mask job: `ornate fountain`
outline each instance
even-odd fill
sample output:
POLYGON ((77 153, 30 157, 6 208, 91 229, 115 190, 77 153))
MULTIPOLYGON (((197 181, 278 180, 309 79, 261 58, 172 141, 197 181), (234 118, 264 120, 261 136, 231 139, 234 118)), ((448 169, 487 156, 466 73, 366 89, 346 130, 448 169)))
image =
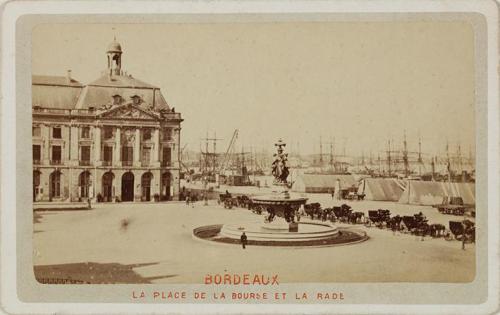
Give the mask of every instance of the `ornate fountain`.
POLYGON ((299 208, 306 203, 308 198, 300 196, 291 196, 288 190, 290 188, 290 184, 287 179, 289 175, 289 169, 287 165, 288 154, 283 152, 286 145, 280 138, 275 145, 277 149, 277 153, 274 154, 274 160, 272 164, 272 173, 274 177, 272 194, 260 196, 255 196, 251 198, 254 205, 262 206, 267 210, 268 214, 265 221, 269 225, 264 225, 263 228, 278 229, 287 229, 291 232, 298 232, 298 225, 295 221, 295 215, 299 208), (277 216, 285 219, 286 223, 283 222, 279 223, 275 222, 275 217, 277 216))
POLYGON ((193 230, 193 238, 202 240, 230 244, 239 244, 241 235, 245 232, 249 245, 270 246, 288 246, 305 247, 310 246, 317 247, 360 242, 367 239, 366 233, 345 230, 341 233, 336 226, 328 222, 315 222, 307 219, 300 222, 295 222, 296 213, 300 207, 306 203, 309 198, 296 194, 289 193, 290 184, 287 180, 289 173, 289 169, 287 165, 288 154, 284 153, 285 143, 280 139, 275 145, 277 149, 272 166, 272 172, 274 179, 271 194, 261 195, 251 197, 253 204, 264 208, 268 211, 263 221, 261 217, 255 217, 255 220, 243 221, 239 223, 210 225, 198 227, 193 230))

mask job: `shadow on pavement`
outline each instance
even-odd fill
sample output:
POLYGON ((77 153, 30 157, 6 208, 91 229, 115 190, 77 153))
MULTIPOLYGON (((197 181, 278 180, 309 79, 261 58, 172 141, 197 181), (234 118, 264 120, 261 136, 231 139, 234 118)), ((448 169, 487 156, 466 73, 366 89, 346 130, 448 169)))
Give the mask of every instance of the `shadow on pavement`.
POLYGON ((133 264, 125 265, 117 263, 99 263, 87 262, 85 263, 77 263, 53 265, 48 265, 34 266, 35 277, 38 282, 44 284, 106 284, 127 283, 131 284, 140 283, 151 283, 152 280, 174 277, 178 275, 166 275, 150 277, 142 277, 132 269, 136 268, 154 265, 159 263, 151 263, 133 264))

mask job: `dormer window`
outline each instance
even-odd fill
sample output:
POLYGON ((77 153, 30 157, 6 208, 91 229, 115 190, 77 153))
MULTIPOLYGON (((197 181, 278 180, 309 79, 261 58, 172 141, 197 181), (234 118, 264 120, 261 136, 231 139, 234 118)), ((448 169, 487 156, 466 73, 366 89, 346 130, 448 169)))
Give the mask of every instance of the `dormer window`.
POLYGON ((135 95, 131 97, 134 105, 140 105, 142 101, 141 97, 137 95, 135 95))
POLYGON ((112 96, 113 98, 113 105, 120 105, 122 102, 122 97, 119 95, 114 95, 112 96))

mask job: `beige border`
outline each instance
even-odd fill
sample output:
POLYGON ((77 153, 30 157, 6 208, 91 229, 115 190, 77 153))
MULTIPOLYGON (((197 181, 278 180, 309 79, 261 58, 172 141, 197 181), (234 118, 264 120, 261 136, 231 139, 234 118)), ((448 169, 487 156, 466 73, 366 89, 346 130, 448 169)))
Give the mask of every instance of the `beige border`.
MULTIPOLYGON (((258 23, 264 21, 309 21, 412 20, 467 20, 473 25, 475 33, 476 80, 477 172, 478 183, 476 192, 478 209, 488 209, 488 173, 487 157, 488 153, 488 125, 487 88, 488 84, 487 51, 487 21, 485 16, 477 13, 385 13, 369 14, 365 13, 339 14, 332 13, 276 14, 254 15, 134 15, 130 16, 64 15, 24 15, 16 21, 16 101, 9 106, 16 106, 16 160, 7 160, 6 164, 16 161, 16 207, 17 281, 16 292, 21 302, 107 302, 130 303, 130 292, 147 287, 147 291, 183 289, 189 292, 198 289, 205 289, 203 285, 149 285, 145 286, 131 285, 110 285, 66 286, 40 285, 34 280, 31 257, 32 209, 30 191, 22 189, 31 185, 31 172, 26 173, 22 170, 31 169, 31 161, 28 155, 21 153, 30 151, 31 139, 30 129, 31 121, 30 91, 31 29, 38 23, 123 23, 216 22, 241 21, 258 23)), ((333 284, 299 284, 302 290, 310 290, 318 288, 341 290, 350 298, 344 303, 355 304, 442 304, 435 310, 446 310, 446 304, 480 304, 486 302, 488 295, 488 212, 478 211, 477 273, 475 281, 469 284, 379 283, 359 284, 339 283, 333 284)), ((335 312, 355 311, 352 307, 348 309, 332 304, 312 309, 302 305, 286 308, 271 306, 264 308, 260 305, 250 310, 256 313, 277 312, 281 313, 300 312, 335 312)), ((155 310, 179 312, 201 310, 213 312, 222 310, 191 307, 175 308, 171 305, 156 305, 155 310)), ((124 306, 131 312, 153 310, 150 308, 124 306)), ((293 291, 294 284, 280 285, 280 291, 293 291)), ((60 305, 55 305, 57 310, 72 309, 74 305, 60 305)), ((395 309, 379 309, 370 307, 371 312, 388 312, 395 309)), ((2 228, 6 222, 2 212, 2 228)), ((86 306, 78 312, 90 311, 86 306)), ((4 259, 2 259, 2 272, 4 272, 4 259)), ((5 301, 4 289, 1 302, 5 301)), ((2 189, 2 200, 6 196, 2 189)), ((2 142, 2 151, 6 148, 2 142)), ((11 216, 14 209, 9 209, 11 216)), ((112 310, 119 310, 114 305, 112 310)), ((241 307, 233 310, 242 311, 241 307)), ((409 306, 402 309, 410 310, 409 306)), ((3 250, 2 257, 6 255, 3 250)), ((100 307, 94 310, 104 309, 100 307)))

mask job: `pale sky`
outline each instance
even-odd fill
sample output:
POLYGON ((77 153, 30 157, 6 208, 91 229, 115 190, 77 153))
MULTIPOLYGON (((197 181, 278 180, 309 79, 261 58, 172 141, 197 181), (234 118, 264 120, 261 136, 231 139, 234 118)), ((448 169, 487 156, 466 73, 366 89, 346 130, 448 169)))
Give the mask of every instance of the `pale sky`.
POLYGON ((70 68, 74 78, 85 84, 97 78, 106 67, 106 48, 115 35, 123 50, 122 69, 139 79, 160 87, 167 102, 183 115, 181 142, 196 151, 207 131, 224 139, 218 144, 220 149, 225 149, 235 128, 240 130, 239 145, 273 149, 273 143, 280 137, 294 150, 299 142, 301 154, 318 152, 320 135, 325 143, 335 136, 338 153, 345 142, 347 153, 358 155, 372 151, 374 156, 386 147, 387 139, 394 139, 399 146, 405 129, 411 150, 417 150, 419 134, 422 139, 422 150, 433 154, 444 151, 447 138, 454 152, 459 141, 466 155, 470 147, 474 150, 474 74, 473 29, 466 22, 305 22, 186 24, 66 24, 38 26, 33 33, 33 74, 62 75, 70 68))

